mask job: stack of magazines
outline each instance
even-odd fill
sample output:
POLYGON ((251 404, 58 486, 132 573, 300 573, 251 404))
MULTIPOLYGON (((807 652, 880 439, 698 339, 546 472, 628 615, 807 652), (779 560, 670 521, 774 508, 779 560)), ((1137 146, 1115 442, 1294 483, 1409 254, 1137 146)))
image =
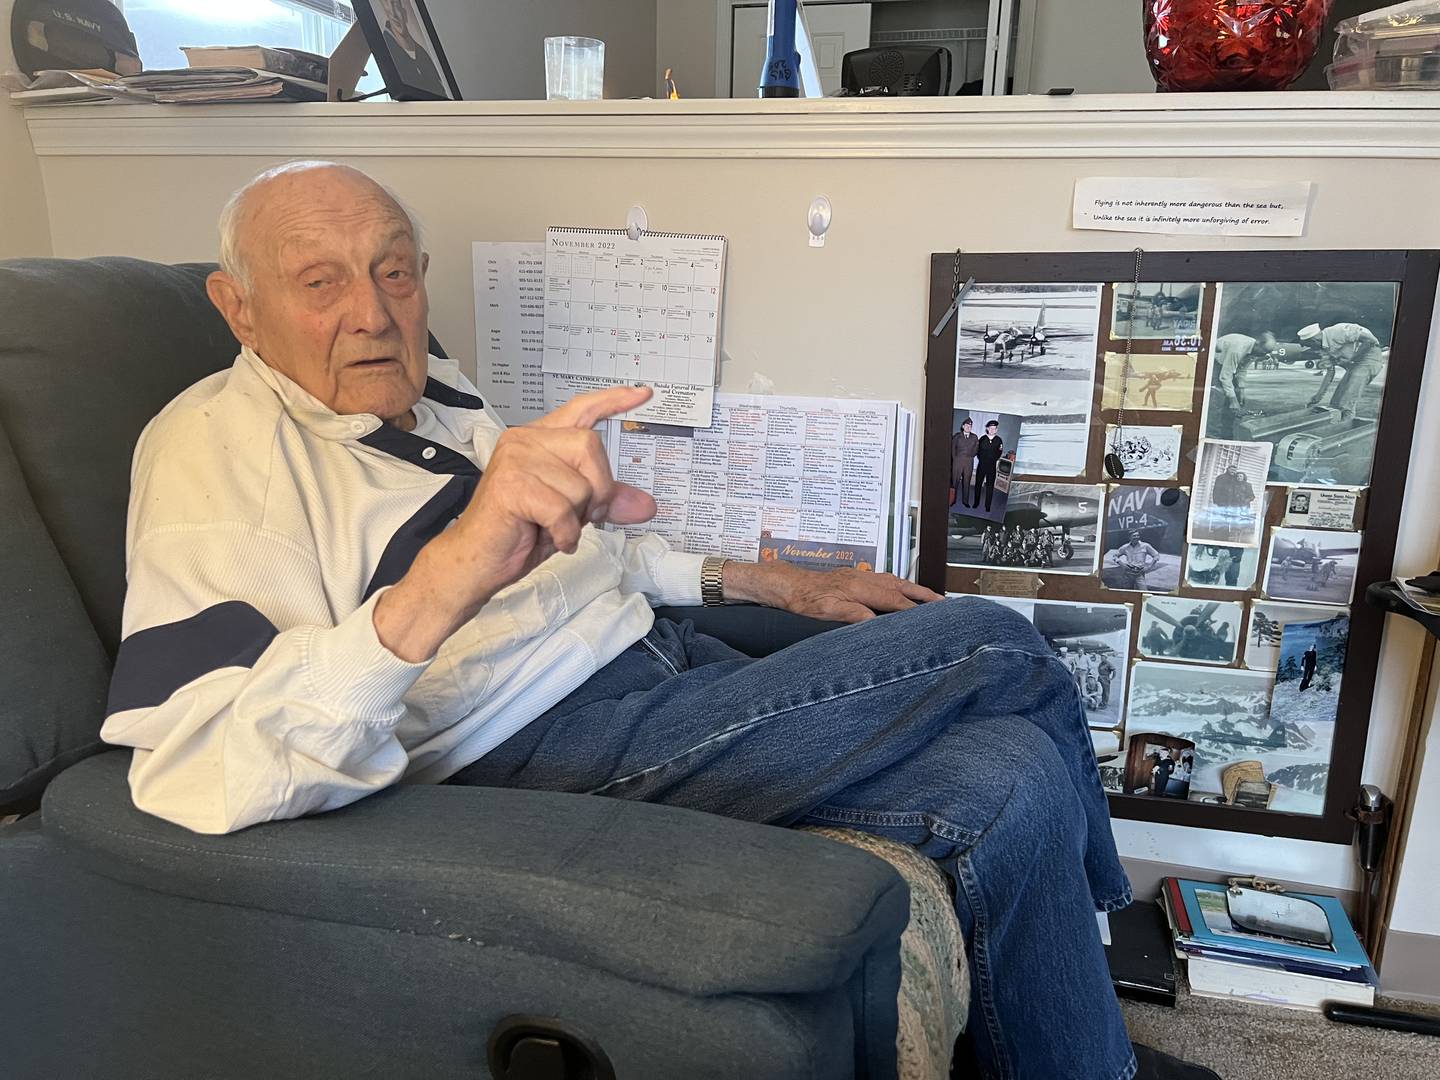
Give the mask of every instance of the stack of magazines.
POLYGON ((1262 933, 1240 926, 1232 916, 1226 885, 1167 877, 1162 883, 1161 902, 1169 921, 1177 955, 1186 962, 1191 992, 1199 996, 1225 998, 1317 1011, 1328 1001, 1373 1006, 1378 978, 1339 901, 1333 897, 1295 893, 1274 894, 1278 897, 1318 904, 1329 924, 1331 943, 1317 944, 1274 933, 1262 933))
POLYGON ((298 50, 255 46, 184 47, 190 67, 181 69, 149 70, 121 78, 108 71, 41 71, 31 79, 17 73, 6 73, 0 80, 0 86, 12 91, 11 101, 23 105, 95 103, 113 101, 132 103, 185 104, 324 101, 327 97, 328 58, 298 50))

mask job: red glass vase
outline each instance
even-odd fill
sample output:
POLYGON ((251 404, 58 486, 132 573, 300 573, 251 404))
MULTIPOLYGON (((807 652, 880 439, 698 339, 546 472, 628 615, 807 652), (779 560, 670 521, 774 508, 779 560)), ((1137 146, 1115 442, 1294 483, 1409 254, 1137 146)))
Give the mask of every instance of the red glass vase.
POLYGON ((1334 0, 1270 0, 1266 2, 1238 2, 1234 0, 1142 0, 1147 55, 1153 77, 1162 91, 1280 90, 1297 80, 1313 60, 1334 0))

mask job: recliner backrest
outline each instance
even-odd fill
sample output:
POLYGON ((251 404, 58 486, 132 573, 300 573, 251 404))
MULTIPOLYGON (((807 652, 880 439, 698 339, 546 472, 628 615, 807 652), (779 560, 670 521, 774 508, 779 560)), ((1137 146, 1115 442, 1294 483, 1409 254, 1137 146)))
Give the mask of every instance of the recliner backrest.
POLYGON ((130 258, 101 258, 86 260, 26 259, 0 262, 0 577, 3 647, 0 651, 0 814, 33 806, 51 776, 96 749, 111 661, 118 646, 124 593, 124 535, 133 447, 146 423, 185 387, 232 363, 239 346, 203 289, 213 264, 163 265, 130 258))

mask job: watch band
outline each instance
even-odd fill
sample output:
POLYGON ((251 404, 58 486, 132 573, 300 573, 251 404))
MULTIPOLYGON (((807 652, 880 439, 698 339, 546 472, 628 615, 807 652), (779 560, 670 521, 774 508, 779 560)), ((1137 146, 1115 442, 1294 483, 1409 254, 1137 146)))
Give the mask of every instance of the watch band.
POLYGON ((725 603, 723 588, 723 568, 729 560, 718 556, 706 556, 701 565, 701 600, 703 606, 719 606, 725 603))

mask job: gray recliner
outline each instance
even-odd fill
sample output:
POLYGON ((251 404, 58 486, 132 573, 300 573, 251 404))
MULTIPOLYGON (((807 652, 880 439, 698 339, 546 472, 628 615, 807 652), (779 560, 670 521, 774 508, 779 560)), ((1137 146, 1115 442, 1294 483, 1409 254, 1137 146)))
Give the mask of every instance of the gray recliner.
MULTIPOLYGON (((0 831, 0 1073, 9 1078, 501 1077, 507 1080, 893 1077, 901 933, 908 917, 908 888, 884 861, 815 836, 659 806, 553 793, 459 787, 398 786, 334 813, 217 836, 199 836, 134 810, 125 781, 129 755, 97 743, 124 595, 123 539, 131 451, 142 426, 183 387, 231 363, 237 346, 202 291, 208 267, 113 259, 0 261, 0 814, 26 814, 0 831)), ((718 609, 701 627, 757 655, 824 627, 759 609, 718 609)))

